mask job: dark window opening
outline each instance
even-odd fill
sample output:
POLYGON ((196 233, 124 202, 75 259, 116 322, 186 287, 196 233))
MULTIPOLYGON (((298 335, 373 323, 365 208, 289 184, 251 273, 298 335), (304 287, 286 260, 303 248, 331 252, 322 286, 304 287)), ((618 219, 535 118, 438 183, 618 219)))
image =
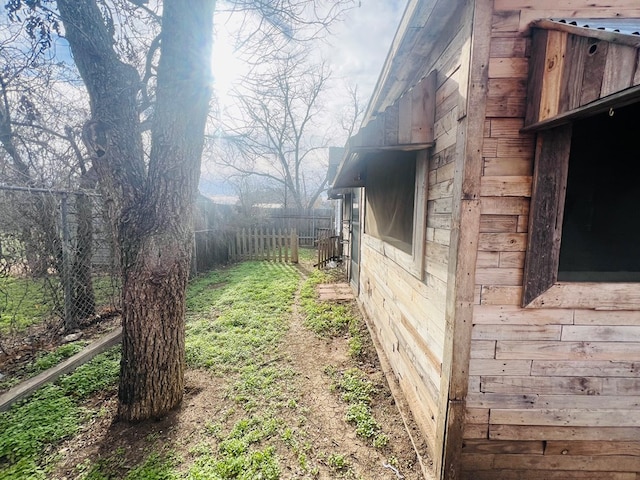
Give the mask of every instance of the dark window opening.
POLYGON ((558 274, 558 281, 640 282, 640 129, 637 122, 640 117, 640 104, 634 104, 581 120, 575 121, 573 128, 560 251, 558 274))
POLYGON ((367 210, 365 226, 366 232, 407 253, 412 254, 416 168, 416 152, 390 152, 378 153, 368 161, 366 175, 366 190, 367 210))

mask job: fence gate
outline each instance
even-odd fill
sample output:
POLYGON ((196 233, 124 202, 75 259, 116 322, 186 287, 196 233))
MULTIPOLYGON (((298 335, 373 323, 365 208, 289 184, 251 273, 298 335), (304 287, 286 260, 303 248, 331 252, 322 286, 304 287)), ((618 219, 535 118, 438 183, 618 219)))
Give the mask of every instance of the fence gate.
POLYGON ((298 236, 296 230, 255 228, 253 229, 243 229, 237 232, 235 241, 231 241, 229 245, 229 257, 232 261, 253 260, 265 260, 272 261, 298 263, 298 236))
POLYGON ((321 268, 325 267, 330 261, 338 261, 342 259, 342 246, 341 237, 330 229, 323 229, 319 231, 317 243, 318 253, 318 261, 314 266, 321 268))

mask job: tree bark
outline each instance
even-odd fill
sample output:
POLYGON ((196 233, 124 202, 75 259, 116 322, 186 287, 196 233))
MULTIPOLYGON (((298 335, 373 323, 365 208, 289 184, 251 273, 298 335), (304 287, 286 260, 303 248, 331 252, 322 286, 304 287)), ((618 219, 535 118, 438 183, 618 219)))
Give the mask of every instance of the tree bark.
POLYGON ((94 152, 94 164, 107 199, 109 215, 117 236, 123 279, 123 340, 118 415, 122 420, 135 421, 162 416, 181 402, 184 385, 184 331, 185 293, 190 264, 192 237, 191 216, 197 190, 211 82, 210 65, 214 0, 169 0, 164 3, 161 48, 149 161, 145 166, 136 99, 140 78, 134 68, 122 62, 113 49, 113 39, 104 23, 94 0, 57 0, 69 44, 91 99, 92 121, 87 124, 87 144, 94 152))

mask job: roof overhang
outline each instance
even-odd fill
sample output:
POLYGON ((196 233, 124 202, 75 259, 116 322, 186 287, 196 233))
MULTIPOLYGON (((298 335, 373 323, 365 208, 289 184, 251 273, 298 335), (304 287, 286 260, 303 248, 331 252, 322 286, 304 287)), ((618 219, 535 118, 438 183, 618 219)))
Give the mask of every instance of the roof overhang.
POLYGON ((613 107, 618 107, 638 101, 640 96, 640 19, 584 19, 580 20, 541 20, 533 23, 531 53, 527 94, 528 102, 523 131, 535 131, 554 127, 582 117, 592 115, 613 107))
POLYGON ((434 70, 384 111, 371 120, 349 139, 342 162, 335 177, 333 188, 342 188, 361 187, 365 185, 366 169, 366 164, 369 159, 379 153, 387 151, 413 151, 422 150, 433 146, 434 142, 436 71, 434 70))

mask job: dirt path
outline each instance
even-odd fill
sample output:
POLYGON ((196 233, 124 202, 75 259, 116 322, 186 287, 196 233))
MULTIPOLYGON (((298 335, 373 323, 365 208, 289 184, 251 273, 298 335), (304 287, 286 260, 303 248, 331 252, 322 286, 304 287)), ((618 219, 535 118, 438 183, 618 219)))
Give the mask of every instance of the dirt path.
MULTIPOLYGON (((364 346, 365 351, 358 362, 348 356, 347 336, 328 339, 320 338, 309 331, 303 324, 298 291, 289 329, 283 345, 297 370, 301 373, 298 386, 302 402, 309 407, 308 418, 315 447, 326 452, 339 452, 347 457, 354 473, 364 479, 419 479, 423 478, 411 443, 381 369, 372 344, 367 337, 364 346), (332 388, 332 379, 326 372, 328 365, 340 372, 356 366, 365 372, 378 391, 372 406, 374 417, 382 425, 384 433, 389 436, 389 444, 381 449, 374 448, 370 441, 357 437, 353 426, 344 421, 348 406, 332 388)), ((317 478, 336 478, 331 474, 317 478)))

